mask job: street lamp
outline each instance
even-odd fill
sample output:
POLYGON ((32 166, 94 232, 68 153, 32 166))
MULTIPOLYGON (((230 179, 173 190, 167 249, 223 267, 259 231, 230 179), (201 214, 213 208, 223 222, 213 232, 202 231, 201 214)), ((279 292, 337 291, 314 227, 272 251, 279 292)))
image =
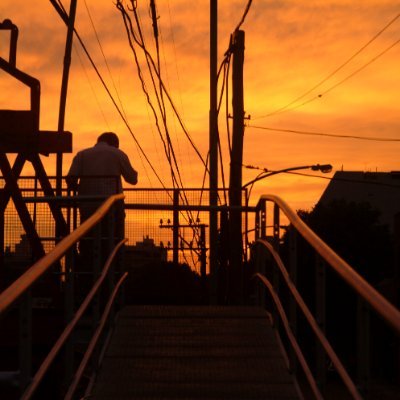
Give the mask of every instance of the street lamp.
POLYGON ((271 171, 264 169, 257 177, 243 185, 242 188, 243 189, 250 186, 249 192, 247 196, 247 201, 249 200, 251 191, 254 184, 258 181, 276 174, 295 171, 297 170, 310 169, 314 171, 320 171, 323 173, 328 173, 332 171, 332 165, 328 164, 317 164, 313 165, 301 166, 286 168, 281 170, 275 171, 271 171))

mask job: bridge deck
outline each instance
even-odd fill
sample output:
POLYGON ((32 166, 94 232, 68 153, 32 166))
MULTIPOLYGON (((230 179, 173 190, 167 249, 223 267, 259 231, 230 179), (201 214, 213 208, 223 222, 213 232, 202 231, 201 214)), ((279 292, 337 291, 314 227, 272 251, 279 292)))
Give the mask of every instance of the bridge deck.
POLYGON ((287 370, 276 339, 264 310, 251 307, 149 306, 128 306, 120 314, 115 331, 101 369, 91 398, 98 400, 125 399, 217 399, 298 399, 292 378, 287 370))

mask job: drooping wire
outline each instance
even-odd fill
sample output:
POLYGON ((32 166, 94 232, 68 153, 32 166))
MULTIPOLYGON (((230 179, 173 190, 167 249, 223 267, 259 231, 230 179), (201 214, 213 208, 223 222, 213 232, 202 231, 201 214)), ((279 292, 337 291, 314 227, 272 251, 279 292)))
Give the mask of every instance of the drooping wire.
POLYGON ((237 26, 236 25, 235 31, 237 31, 239 30, 241 26, 244 22, 252 4, 252 0, 248 0, 248 2, 246 6, 245 10, 240 21, 237 26))
POLYGON ((110 127, 108 121, 101 105, 98 98, 91 81, 88 73, 82 59, 76 46, 73 44, 74 49, 75 53, 77 56, 80 64, 83 70, 87 80, 92 93, 95 99, 97 106, 99 109, 103 119, 105 123, 108 128, 110 131, 110 127))
POLYGON ((395 138, 379 137, 364 136, 350 135, 334 134, 323 132, 315 132, 295 130, 274 128, 257 126, 249 124, 247 124, 247 127, 257 129, 272 131, 274 132, 289 133, 301 135, 305 135, 320 136, 337 138, 350 139, 365 140, 369 141, 388 142, 400 142, 400 139, 395 138))
MULTIPOLYGON (((153 84, 153 88, 156 93, 158 104, 160 111, 163 116, 163 121, 167 144, 165 148, 166 155, 170 166, 174 187, 175 183, 179 187, 183 188, 183 184, 177 160, 170 136, 167 124, 165 112, 165 107, 162 96, 157 94, 157 89, 152 72, 152 67, 153 67, 158 77, 160 82, 162 82, 160 71, 155 66, 152 58, 150 54, 146 49, 138 15, 135 8, 132 9, 134 15, 139 35, 140 41, 136 39, 136 43, 144 50, 147 64, 153 84), (175 175, 174 167, 177 174, 175 175)), ((123 11, 124 21, 128 22, 129 27, 134 39, 135 39, 131 21, 127 13, 123 11)), ((156 120, 157 116, 154 107, 152 107, 156 120)), ((185 192, 183 193, 184 201, 187 201, 185 192)), ((145 85, 143 80, 141 77, 143 87, 145 91, 145 85)), ((134 52, 135 50, 131 40, 131 47, 134 52)), ((162 136, 161 129, 159 129, 160 138, 162 136)), ((148 101, 151 100, 147 92, 147 94, 148 101)), ((121 7, 116 6, 121 12, 121 7)), ((153 25, 157 22, 153 20, 153 25)), ((155 34, 158 34, 158 28, 155 34)), ((138 67, 140 69, 139 64, 138 67)))
POLYGON ((331 181, 333 180, 337 181, 341 181, 345 182, 363 184, 374 185, 387 187, 396 188, 400 190, 400 185, 394 185, 374 180, 366 181, 368 180, 357 180, 335 177, 336 176, 330 177, 319 175, 302 173, 300 172, 288 171, 287 174, 298 175, 307 177, 323 179, 331 181))
MULTIPOLYGON (((162 116, 166 138, 165 136, 164 147, 168 162, 170 166, 173 183, 183 189, 183 183, 180 174, 179 167, 168 131, 164 101, 160 93, 164 92, 167 96, 183 128, 183 124, 167 91, 161 77, 159 51, 158 49, 157 64, 154 61, 151 55, 147 49, 144 40, 138 14, 135 6, 132 2, 132 9, 128 9, 134 13, 137 32, 136 36, 131 19, 119 0, 116 5, 118 9, 122 14, 131 49, 134 53, 138 70, 140 72, 140 68, 134 43, 140 47, 143 51, 152 82, 153 88, 156 96, 159 109, 162 116), (159 83, 159 90, 155 82, 156 80, 152 74, 155 73, 159 83), (174 170, 176 170, 176 176, 174 170)), ((146 94, 148 102, 151 106, 156 121, 158 121, 157 113, 152 105, 149 94, 147 90, 141 73, 139 73, 142 83, 142 87, 146 94)), ((188 203, 185 190, 179 191, 179 195, 184 203, 188 203)), ((158 28, 155 32, 154 27, 156 23, 154 16, 155 12, 153 7, 153 31, 158 36, 158 28)), ((157 122, 160 137, 162 138, 161 130, 157 122)))
POLYGON ((391 45, 376 56, 374 57, 365 64, 349 75, 340 81, 323 92, 304 102, 300 104, 287 109, 280 112, 281 113, 294 110, 304 106, 312 102, 321 98, 325 95, 344 83, 367 67, 390 50, 395 46, 400 43, 400 39, 391 45))
MULTIPOLYGON (((169 164, 171 169, 171 174, 173 186, 175 187, 175 176, 169 155, 168 146, 162 134, 157 113, 155 108, 152 102, 144 80, 141 68, 139 59, 133 41, 138 42, 138 40, 134 31, 132 22, 125 10, 123 14, 122 12, 123 19, 128 36, 128 42, 133 54, 138 74, 139 79, 141 83, 143 92, 145 95, 147 102, 151 109, 155 120, 155 124, 161 140, 163 144, 165 153, 169 164)), ((154 78, 153 80, 153 86, 155 86, 154 78)))
MULTIPOLYGON (((204 166, 208 165, 205 162, 203 157, 195 144, 189 134, 169 93, 165 85, 162 80, 162 78, 157 70, 156 65, 151 55, 143 44, 138 41, 135 36, 135 40, 139 47, 141 47, 146 56, 151 64, 155 73, 157 77, 160 81, 164 92, 173 111, 184 133, 192 147, 204 166)), ((122 5, 121 0, 117 0, 117 8, 122 12, 126 12, 122 5), (119 5, 122 8, 118 8, 119 5)))
POLYGON ((106 55, 105 55, 100 39, 93 20, 91 14, 91 13, 86 0, 84 0, 84 4, 91 24, 93 30, 102 55, 107 69, 113 86, 121 108, 124 115, 126 118, 126 113, 124 109, 123 104, 119 95, 119 91, 118 91, 109 66, 106 55))
MULTIPOLYGON (((359 72, 375 60, 374 59, 339 83, 333 86, 321 95, 319 95, 295 107, 290 107, 305 97, 323 84, 335 75, 347 65, 363 51, 372 43, 384 32, 398 19, 400 18, 400 12, 365 44, 357 51, 337 68, 316 84, 313 87, 284 106, 274 111, 264 115, 257 117, 252 119, 261 119, 295 109, 305 105, 306 104, 319 98, 324 94, 333 89, 339 85, 359 72)), ((397 42, 396 43, 376 57, 378 58, 393 47, 397 42)))
MULTIPOLYGON (((147 176, 147 171, 145 167, 142 158, 142 155, 146 161, 163 188, 166 188, 163 182, 149 159, 143 149, 135 135, 127 120, 121 111, 103 78, 98 69, 94 61, 86 47, 82 39, 76 29, 74 27, 74 32, 78 40, 96 73, 100 81, 106 92, 124 123, 130 133, 136 144, 139 151, 139 156, 144 169, 147 176)), ((68 14, 65 9, 61 1, 62 0, 50 0, 50 1, 66 25, 68 23, 68 14)))

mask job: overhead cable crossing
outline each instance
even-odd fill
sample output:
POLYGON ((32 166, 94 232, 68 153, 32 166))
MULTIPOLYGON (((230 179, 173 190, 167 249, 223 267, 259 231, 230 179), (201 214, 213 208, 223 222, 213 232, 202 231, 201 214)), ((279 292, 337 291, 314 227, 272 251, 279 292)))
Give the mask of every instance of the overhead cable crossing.
POLYGON ((254 118, 252 119, 260 119, 279 114, 299 108, 321 97, 346 81, 358 73, 399 43, 399 40, 394 43, 367 63, 339 82, 320 94, 296 106, 290 107, 302 99, 329 80, 347 65, 370 45, 396 21, 400 18, 400 12, 364 45, 343 63, 310 89, 284 106, 270 113, 254 118))
POLYGON ((273 132, 289 133, 301 135, 305 135, 320 136, 337 138, 362 140, 384 142, 400 142, 400 139, 395 138, 377 137, 363 136, 340 134, 334 134, 322 132, 316 132, 295 130, 287 129, 283 129, 267 127, 258 126, 247 124, 246 126, 250 128, 265 130, 273 132))
MULTIPOLYGON (((167 189, 157 172, 149 159, 143 149, 135 135, 127 120, 121 111, 103 78, 98 69, 95 63, 87 49, 82 39, 76 29, 74 27, 74 32, 77 38, 96 73, 113 104, 124 123, 131 135, 140 151, 139 154, 141 153, 149 165, 151 169, 164 189, 167 189)), ((68 14, 62 4, 61 0, 50 0, 50 1, 64 22, 64 23, 68 25, 68 14)), ((143 162, 141 158, 142 164, 143 162)))

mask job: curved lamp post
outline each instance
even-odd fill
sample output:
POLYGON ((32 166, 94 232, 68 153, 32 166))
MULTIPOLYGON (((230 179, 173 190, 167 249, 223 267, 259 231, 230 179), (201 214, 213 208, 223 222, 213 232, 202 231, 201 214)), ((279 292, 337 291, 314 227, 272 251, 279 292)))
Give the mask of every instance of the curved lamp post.
POLYGON ((314 171, 320 171, 323 173, 328 173, 332 171, 332 165, 328 164, 317 164, 313 165, 301 166, 287 168, 276 171, 271 171, 265 170, 260 173, 257 177, 243 185, 242 188, 243 189, 250 186, 249 192, 247 197, 247 201, 249 200, 251 191, 254 184, 258 181, 268 177, 274 175, 281 173, 296 171, 297 170, 310 169, 314 171))

